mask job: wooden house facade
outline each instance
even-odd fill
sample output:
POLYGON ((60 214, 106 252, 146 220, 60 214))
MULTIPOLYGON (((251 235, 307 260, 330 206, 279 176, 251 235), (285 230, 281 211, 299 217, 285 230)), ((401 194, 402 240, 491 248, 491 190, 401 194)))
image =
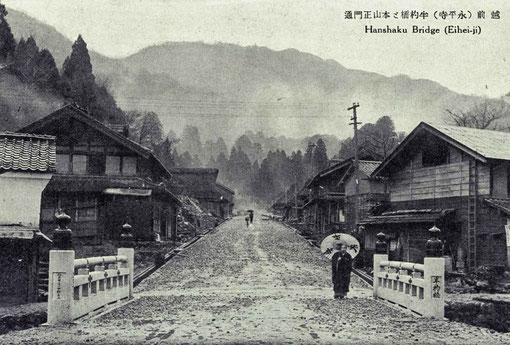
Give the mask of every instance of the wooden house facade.
POLYGON ((277 196, 271 206, 271 210, 274 215, 278 217, 284 217, 286 204, 287 204, 287 191, 284 191, 277 196))
POLYGON ((218 169, 208 168, 171 168, 170 171, 177 181, 180 188, 180 193, 184 194, 196 200, 214 216, 223 219, 231 215, 234 204, 234 196, 235 192, 227 187, 217 183, 218 169))
POLYGON ((5 304, 36 301, 38 294, 38 286, 39 260, 42 250, 50 246, 51 240, 39 230, 39 221, 41 196, 44 189, 50 181, 55 170, 56 162, 56 146, 54 137, 45 135, 35 135, 23 133, 0 133, 0 304, 5 304))
POLYGON ((281 193, 276 197, 274 202, 271 206, 273 213, 277 216, 282 217, 282 220, 297 222, 302 222, 303 218, 303 207, 304 201, 307 197, 307 193, 304 187, 298 188, 297 184, 293 184, 281 193))
POLYGON ((391 259, 419 262, 423 261, 425 244, 430 235, 427 230, 435 225, 440 228, 446 254, 451 256, 457 268, 475 268, 481 265, 508 266, 507 243, 508 236, 505 230, 510 222, 510 133, 441 125, 434 125, 421 122, 373 173, 371 177, 384 180, 388 188, 389 202, 375 213, 360 221, 365 228, 365 247, 369 257, 375 248, 375 235, 382 230, 389 238, 389 253, 391 259))
POLYGON ((38 134, 42 133, 54 135, 57 141, 56 156, 56 173, 45 189, 42 196, 40 221, 42 230, 51 236, 54 226, 54 214, 57 209, 61 209, 72 217, 70 227, 73 231, 73 237, 82 242, 99 243, 108 239, 115 240, 119 238, 123 224, 127 222, 133 227, 133 234, 138 240, 172 239, 176 237, 176 214, 180 202, 167 186, 172 175, 155 156, 151 151, 130 140, 124 135, 104 125, 73 105, 68 105, 20 130, 38 134))
POLYGON ((231 217, 233 213, 234 201, 235 191, 220 183, 216 183, 216 188, 220 195, 220 217, 224 219, 231 217))
POLYGON ((354 159, 339 162, 320 172, 305 186, 308 190, 308 197, 303 207, 304 222, 318 240, 330 233, 337 232, 352 233, 356 228, 355 208, 356 204, 356 182, 359 186, 359 218, 364 217, 375 204, 386 198, 384 184, 370 178, 371 174, 381 162, 375 161, 359 160, 359 180, 356 181, 355 174, 354 159))

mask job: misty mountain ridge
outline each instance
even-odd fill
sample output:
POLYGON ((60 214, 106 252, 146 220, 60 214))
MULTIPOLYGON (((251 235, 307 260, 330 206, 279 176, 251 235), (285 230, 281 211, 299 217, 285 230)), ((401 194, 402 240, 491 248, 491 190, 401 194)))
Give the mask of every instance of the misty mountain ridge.
MULTIPOLYGON (((98 79, 106 81, 121 108, 125 110, 151 110, 157 112, 165 128, 180 132, 185 125, 193 125, 199 128, 204 140, 222 137, 230 144, 241 134, 248 130, 255 132, 262 130, 270 137, 305 138, 317 133, 345 138, 351 135, 350 115, 346 108, 355 101, 360 103, 359 116, 362 123, 373 122, 382 115, 391 116, 398 130, 409 131, 423 119, 438 122, 444 121, 445 109, 466 109, 481 101, 480 97, 458 94, 433 81, 422 79, 412 79, 404 75, 388 77, 375 73, 346 68, 335 60, 325 59, 293 49, 278 51, 256 46, 245 47, 227 43, 209 44, 198 42, 171 42, 147 47, 125 58, 112 58, 90 51, 94 72, 98 79)), ((59 67, 71 50, 72 42, 52 27, 20 12, 9 10, 8 19, 16 39, 33 35, 40 47, 50 49, 59 67)), ((338 149, 327 146, 331 152, 338 149)))

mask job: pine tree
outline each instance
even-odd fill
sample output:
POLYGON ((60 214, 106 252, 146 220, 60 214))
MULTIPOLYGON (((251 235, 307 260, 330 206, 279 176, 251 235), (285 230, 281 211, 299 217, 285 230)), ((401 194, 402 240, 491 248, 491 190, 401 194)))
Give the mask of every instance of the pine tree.
POLYGON ((277 193, 277 187, 275 181, 274 171, 272 169, 269 154, 268 152, 268 156, 262 162, 259 170, 257 174, 251 183, 251 188, 253 192, 255 197, 266 203, 270 201, 277 193))
POLYGON ((95 100, 90 106, 90 113, 94 115, 94 117, 100 120, 110 123, 116 123, 121 122, 124 117, 122 110, 118 108, 115 100, 104 85, 100 86, 96 85, 94 89, 95 91, 95 100))
POLYGON ((218 152, 218 154, 224 153, 225 155, 228 154, 228 149, 223 138, 221 137, 219 137, 216 142, 215 147, 216 145, 216 149, 218 152))
POLYGON ((167 137, 161 144, 157 146, 156 150, 156 154, 160 161, 168 168, 173 167, 175 166, 175 162, 173 154, 173 142, 167 137))
POLYGON ((33 86, 35 83, 35 73, 37 69, 37 65, 36 65, 39 53, 39 49, 33 37, 31 36, 26 40, 21 38, 16 48, 15 52, 13 56, 13 62, 10 68, 17 76, 22 82, 28 86, 33 86))
POLYGON ((303 164, 303 156, 301 150, 296 151, 298 152, 293 152, 290 159, 291 163, 292 170, 296 175, 296 180, 298 184, 298 185, 302 185, 306 179, 305 168, 303 164))
POLYGON ((219 169, 219 174, 218 178, 222 181, 229 181, 228 168, 228 160, 225 153, 221 152, 220 153, 216 159, 216 168, 219 169))
POLYGON ((5 18, 8 13, 4 5, 0 3, 0 60, 5 62, 14 55, 16 47, 16 43, 10 27, 8 23, 5 18))
POLYGON ((73 45, 71 55, 64 61, 61 82, 61 91, 63 96, 73 101, 90 113, 93 104, 96 100, 96 92, 95 77, 93 73, 90 58, 86 44, 81 35, 80 34, 73 45))
POLYGON ((193 160, 190 154, 187 151, 180 155, 180 162, 179 166, 187 168, 188 167, 192 167, 193 160))
POLYGON ((314 145, 312 142, 308 142, 307 148, 304 156, 303 161, 304 164, 307 177, 311 176, 314 172, 312 171, 313 159, 314 145))
POLYGON ((329 164, 326 145, 322 138, 319 138, 316 145, 313 155, 313 160, 314 174, 327 168, 329 164))
POLYGON ((216 162, 213 156, 210 156, 206 167, 209 168, 214 168, 218 169, 217 164, 216 166, 216 162))
POLYGON ((162 141, 163 132, 162 125, 157 114, 153 112, 147 112, 143 117, 142 123, 140 131, 139 143, 143 146, 153 150, 158 147, 162 141))
POLYGON ((57 90, 59 84, 60 78, 57 66, 53 57, 51 53, 46 49, 42 49, 39 53, 36 60, 37 71, 35 75, 35 81, 38 86, 45 89, 57 90))
POLYGON ((202 144, 199 129, 194 126, 187 125, 183 130, 180 140, 179 144, 177 145, 177 149, 181 152, 188 151, 191 156, 197 155, 202 156, 202 144))
POLYGON ((39 49, 34 38, 31 36, 26 40, 22 37, 17 46, 10 69, 27 87, 32 87, 36 86, 44 90, 54 91, 58 89, 59 78, 59 74, 53 57, 49 51, 45 49, 39 51, 39 49))
POLYGON ((199 168, 203 167, 202 163, 198 155, 196 153, 192 158, 191 167, 195 168, 199 168))

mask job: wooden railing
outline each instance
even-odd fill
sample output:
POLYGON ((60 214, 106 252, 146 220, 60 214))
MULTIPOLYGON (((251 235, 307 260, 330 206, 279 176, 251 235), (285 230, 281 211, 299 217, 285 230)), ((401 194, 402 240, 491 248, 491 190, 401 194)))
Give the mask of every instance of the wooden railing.
POLYGON ((424 316, 440 319, 444 317, 444 272, 445 262, 444 258, 430 257, 426 257, 423 264, 394 261, 388 261, 388 256, 384 254, 374 254, 374 283, 373 285, 374 297, 386 300, 404 307, 424 316))
POLYGON ((69 323, 88 314, 99 310, 104 307, 122 300, 131 298, 133 294, 133 282, 134 268, 133 264, 134 252, 133 248, 119 248, 116 256, 94 257, 75 260, 75 252, 71 250, 50 250, 49 275, 48 314, 48 324, 58 324, 69 323))

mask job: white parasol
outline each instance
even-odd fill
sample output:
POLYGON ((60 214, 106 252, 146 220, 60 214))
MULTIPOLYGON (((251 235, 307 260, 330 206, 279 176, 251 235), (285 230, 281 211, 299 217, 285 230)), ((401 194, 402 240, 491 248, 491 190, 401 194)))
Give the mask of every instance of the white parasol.
POLYGON ((320 247, 323 254, 331 260, 334 253, 339 251, 335 249, 337 243, 344 244, 348 247, 346 251, 354 258, 359 254, 360 250, 360 245, 357 239, 349 234, 341 233, 335 233, 326 237, 322 242, 320 247))

